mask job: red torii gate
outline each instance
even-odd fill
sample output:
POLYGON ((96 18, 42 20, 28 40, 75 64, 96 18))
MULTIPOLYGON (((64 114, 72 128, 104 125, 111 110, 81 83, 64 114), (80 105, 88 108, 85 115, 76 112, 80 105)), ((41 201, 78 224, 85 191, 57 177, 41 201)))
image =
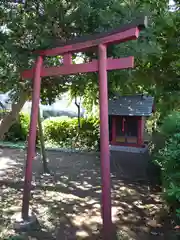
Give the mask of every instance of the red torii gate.
POLYGON ((69 41, 51 49, 41 50, 34 51, 39 55, 35 64, 35 67, 29 70, 25 70, 22 74, 22 79, 33 79, 32 107, 31 112, 31 117, 29 133, 27 153, 23 198, 22 213, 22 217, 24 220, 28 220, 29 208, 29 203, 31 187, 32 173, 32 161, 34 156, 36 137, 36 130, 38 114, 38 109, 40 97, 41 78, 43 77, 92 72, 99 72, 99 92, 100 114, 100 147, 101 151, 100 155, 101 165, 102 191, 102 211, 103 227, 104 239, 111 240, 112 227, 111 204, 110 156, 109 151, 108 104, 107 70, 134 68, 134 57, 129 57, 117 59, 107 58, 107 46, 111 44, 118 44, 127 41, 137 39, 141 30, 147 26, 147 16, 133 23, 124 25, 121 27, 112 31, 88 37, 82 37, 69 41), (96 51, 98 48, 98 60, 94 60, 88 63, 80 64, 72 64, 72 53, 83 52, 90 50, 96 51), (50 56, 56 56, 61 54, 63 57, 63 66, 43 67, 43 57, 50 56))

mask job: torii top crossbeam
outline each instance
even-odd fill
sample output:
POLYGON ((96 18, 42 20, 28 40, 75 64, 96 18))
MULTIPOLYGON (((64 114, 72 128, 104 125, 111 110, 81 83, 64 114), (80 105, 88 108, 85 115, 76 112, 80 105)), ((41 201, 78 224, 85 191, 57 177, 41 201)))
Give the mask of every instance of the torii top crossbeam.
POLYGON ((56 42, 57 46, 49 50, 41 50, 35 52, 39 54, 40 55, 47 56, 51 56, 62 55, 68 52, 74 53, 73 52, 85 51, 91 48, 95 47, 100 44, 107 44, 105 45, 113 44, 117 44, 125 41, 132 40, 137 38, 139 34, 139 30, 143 29, 147 24, 147 17, 143 17, 145 18, 140 19, 135 22, 130 24, 126 24, 118 28, 104 33, 96 34, 95 34, 91 36, 85 36, 72 39, 74 40, 69 40, 65 42, 63 42, 59 41, 59 45, 57 40, 56 42))
MULTIPOLYGON (((84 52, 96 48, 100 44, 104 44, 107 46, 111 44, 118 44, 129 40, 133 40, 138 38, 140 30, 146 27, 147 23, 147 16, 133 23, 124 25, 112 31, 106 32, 107 33, 96 34, 92 36, 89 36, 77 38, 64 42, 59 41, 59 45, 50 49, 42 50, 38 50, 34 51, 35 54, 43 56, 51 56, 64 55, 64 61, 63 59, 64 66, 48 67, 43 67, 41 73, 41 77, 54 76, 72 74, 91 72, 95 72, 98 71, 98 60, 93 60, 92 62, 83 64, 71 64, 72 53, 80 52, 84 52), (69 65, 67 69, 67 64, 69 65)), ((107 70, 123 69, 128 68, 132 68, 134 64, 134 57, 126 57, 128 58, 114 59, 111 58, 107 59, 107 70)), ((22 73, 22 78, 32 79, 34 70, 33 69, 27 70, 22 73)))

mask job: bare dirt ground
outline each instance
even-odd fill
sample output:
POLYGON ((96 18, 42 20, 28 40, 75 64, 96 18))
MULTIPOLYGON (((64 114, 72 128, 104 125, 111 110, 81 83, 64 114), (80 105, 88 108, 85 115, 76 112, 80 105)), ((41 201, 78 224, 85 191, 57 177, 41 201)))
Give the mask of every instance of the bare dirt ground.
MULTIPOLYGON (((98 156, 94 154, 60 153, 62 152, 48 152, 49 167, 52 172, 51 176, 42 176, 42 165, 38 156, 33 162, 33 186, 31 203, 31 207, 36 214, 41 225, 41 230, 33 233, 37 239, 58 239, 62 240, 69 239, 101 239, 100 229, 102 224, 100 210, 101 189, 100 182, 100 165, 98 156)), ((159 194, 150 194, 148 187, 141 184, 134 183, 119 179, 114 175, 112 175, 112 207, 113 221, 117 230, 117 239, 139 240, 158 239, 174 239, 168 237, 159 223, 158 215, 162 210, 162 202, 159 194)), ((26 157, 24 150, 6 149, 0 149, 0 239, 7 239, 13 233, 11 217, 21 209, 22 192, 24 171, 24 164, 26 157)))

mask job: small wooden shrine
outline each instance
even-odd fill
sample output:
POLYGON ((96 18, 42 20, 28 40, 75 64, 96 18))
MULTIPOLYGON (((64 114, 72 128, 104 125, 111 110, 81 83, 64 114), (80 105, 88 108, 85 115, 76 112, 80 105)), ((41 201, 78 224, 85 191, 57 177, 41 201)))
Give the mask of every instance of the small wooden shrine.
POLYGON ((110 145, 118 146, 139 147, 141 148, 145 146, 144 139, 145 122, 147 118, 154 112, 154 98, 150 96, 142 95, 137 95, 133 96, 127 96, 117 97, 113 99, 109 100, 109 121, 110 145))

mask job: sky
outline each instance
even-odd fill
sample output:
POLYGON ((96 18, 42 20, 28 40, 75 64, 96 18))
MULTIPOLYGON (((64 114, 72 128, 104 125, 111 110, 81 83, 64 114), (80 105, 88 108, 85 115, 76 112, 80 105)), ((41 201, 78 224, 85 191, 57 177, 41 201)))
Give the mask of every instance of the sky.
MULTIPOLYGON (((67 94, 64 94, 64 95, 61 100, 56 99, 58 100, 57 101, 51 105, 40 105, 41 110, 61 111, 75 114, 76 116, 77 112, 77 107, 73 101, 71 103, 69 100, 67 94)), ((25 112, 26 112, 30 113, 31 109, 31 102, 26 102, 22 110, 25 112)), ((0 94, 0 101, 2 101, 2 103, 5 103, 6 100, 8 100, 8 94, 0 94)), ((81 106, 81 113, 84 114, 84 110, 81 106)), ((10 106, 11 105, 7 106, 10 107, 10 106)))

